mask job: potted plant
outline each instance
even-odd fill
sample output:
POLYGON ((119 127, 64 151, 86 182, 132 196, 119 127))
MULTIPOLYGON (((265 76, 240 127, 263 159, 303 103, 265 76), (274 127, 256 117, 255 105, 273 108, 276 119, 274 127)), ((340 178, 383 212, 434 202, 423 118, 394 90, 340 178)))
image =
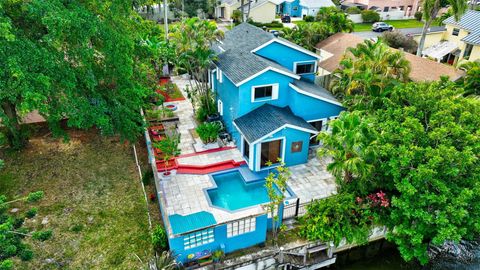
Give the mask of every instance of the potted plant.
POLYGON ((212 254, 212 258, 215 263, 220 262, 220 261, 223 257, 224 256, 224 252, 223 251, 219 249, 220 250, 215 250, 212 254))
POLYGON ((175 131, 170 135, 166 135, 164 139, 153 144, 155 148, 157 148, 161 151, 163 155, 163 159, 165 167, 165 170, 163 174, 164 176, 168 176, 172 173, 168 171, 168 167, 170 159, 180 154, 180 150, 178 147, 180 140, 180 135, 175 131))
POLYGON ((218 122, 208 122, 200 125, 196 128, 196 131, 198 135, 204 144, 207 144, 215 142, 220 132, 222 127, 220 126, 218 122))

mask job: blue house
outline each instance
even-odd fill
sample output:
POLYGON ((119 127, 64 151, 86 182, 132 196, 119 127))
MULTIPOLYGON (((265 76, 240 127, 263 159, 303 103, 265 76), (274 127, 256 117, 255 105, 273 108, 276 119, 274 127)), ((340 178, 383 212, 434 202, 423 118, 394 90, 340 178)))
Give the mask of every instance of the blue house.
POLYGON ((277 13, 283 14, 287 14, 293 17, 301 17, 309 15, 310 16, 315 16, 319 9, 323 7, 330 7, 336 5, 330 0, 279 0, 276 2, 280 4, 277 5, 277 13))
MULTIPOLYGON (((220 250, 227 253, 266 242, 268 230, 273 226, 271 214, 263 206, 270 201, 265 186, 265 178, 280 158, 289 166, 307 163, 309 150, 318 143, 315 138, 319 131, 327 130, 328 121, 337 117, 344 108, 327 90, 314 84, 317 66, 320 56, 252 25, 244 23, 225 33, 225 39, 212 46, 218 56, 209 72, 209 78, 211 89, 216 99, 218 110, 238 149, 230 149, 239 160, 247 164, 231 169, 221 169, 215 172, 193 173, 178 172, 170 178, 155 181, 162 216, 168 236, 169 247, 184 265, 207 263, 213 251, 220 250)), ((288 186, 284 203, 278 208, 278 225, 283 221, 284 208, 300 201, 293 187, 288 186)), ((154 165, 155 159, 150 149, 149 158, 154 165)), ((200 158, 212 153, 194 153, 200 158)), ((147 145, 152 146, 147 132, 147 145)), ((324 189, 325 185, 310 188, 324 189)), ((185 158, 191 158, 188 153, 185 158)))
POLYGON ((337 117, 344 107, 325 89, 314 84, 317 66, 320 56, 286 40, 273 35, 247 23, 243 23, 226 33, 224 40, 216 45, 215 49, 219 55, 215 63, 216 68, 210 71, 211 87, 215 94, 219 112, 228 130, 244 157, 250 170, 257 172, 270 169, 280 158, 289 166, 307 163, 309 147, 317 144, 315 137, 320 130, 325 130, 328 120, 337 117))

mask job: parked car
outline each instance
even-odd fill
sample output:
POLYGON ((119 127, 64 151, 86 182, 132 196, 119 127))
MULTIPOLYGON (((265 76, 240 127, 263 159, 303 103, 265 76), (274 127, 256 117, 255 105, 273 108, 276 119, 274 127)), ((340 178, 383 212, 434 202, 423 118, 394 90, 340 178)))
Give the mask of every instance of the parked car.
POLYGON ((372 31, 377 32, 389 31, 393 31, 394 27, 393 26, 388 24, 384 22, 377 22, 372 25, 372 31))
POLYGON ((291 17, 288 15, 283 15, 281 19, 282 23, 290 23, 291 21, 291 17))

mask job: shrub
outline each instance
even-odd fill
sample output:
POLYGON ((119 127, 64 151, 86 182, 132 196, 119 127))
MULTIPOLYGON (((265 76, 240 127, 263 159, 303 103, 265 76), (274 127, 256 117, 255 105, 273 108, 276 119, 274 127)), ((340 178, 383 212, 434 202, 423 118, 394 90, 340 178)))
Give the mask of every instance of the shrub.
POLYGON ((150 169, 149 169, 143 173, 142 179, 142 183, 145 185, 149 185, 151 184, 154 177, 153 171, 150 169))
POLYGON ((154 228, 152 235, 151 234, 152 239, 152 243, 155 249, 161 249, 165 250, 167 247, 168 243, 167 234, 165 230, 162 226, 158 225, 154 228))
POLYGON ((5 259, 7 260, 0 261, 0 270, 8 270, 13 269, 13 261, 9 259, 5 259))
POLYGON ((393 48, 397 49, 402 48, 406 51, 410 53, 412 53, 416 52, 418 45, 416 41, 411 37, 408 37, 399 31, 395 31, 391 32, 383 32, 382 37, 386 44, 393 48))
POLYGON ((203 95, 200 99, 200 105, 196 112, 196 116, 197 120, 203 123, 206 120, 208 115, 211 115, 217 113, 217 108, 215 102, 215 101, 211 96, 207 97, 203 95))
POLYGON ((234 10, 232 13, 231 18, 235 21, 233 22, 237 22, 241 20, 242 14, 240 10, 234 10))
POLYGON ((361 11, 358 7, 354 6, 350 7, 349 6, 346 10, 347 13, 350 14, 360 14, 361 12, 361 11))
POLYGON ((20 252, 19 257, 22 259, 20 260, 26 261, 30 261, 33 257, 33 251, 29 249, 25 248, 27 249, 24 249, 20 252))
POLYGON ((43 191, 36 191, 38 192, 33 192, 29 194, 27 198, 27 202, 32 203, 32 202, 36 202, 43 198, 44 196, 44 195, 43 191))
POLYGON ((153 143, 153 146, 158 149, 163 153, 170 158, 176 156, 180 154, 180 150, 178 146, 180 142, 180 135, 175 132, 174 133, 170 135, 166 135, 164 139, 160 141, 156 142, 153 143))
POLYGON ((38 209, 35 207, 32 208, 26 212, 25 216, 28 218, 32 218, 36 216, 37 215, 38 209))
POLYGON ((218 123, 212 122, 208 123, 206 123, 202 124, 196 128, 196 131, 199 136, 204 143, 210 143, 215 142, 218 136, 221 129, 221 127, 218 123))
POLYGON ((32 234, 32 238, 36 240, 45 241, 51 238, 52 234, 52 232, 51 230, 47 230, 45 231, 37 231, 33 233, 32 234))
POLYGON ((282 28, 284 24, 278 21, 273 21, 269 23, 264 23, 256 22, 250 19, 249 18, 248 23, 249 23, 255 26, 262 28, 262 27, 273 28, 282 28))
POLYGON ((171 110, 164 108, 158 108, 160 109, 152 110, 147 110, 146 113, 146 118, 149 119, 153 119, 160 120, 164 118, 169 118, 174 116, 173 110, 172 112, 171 110))
POLYGON ((415 12, 414 16, 417 21, 421 21, 423 16, 423 13, 420 11, 416 11, 418 12, 415 12))
POLYGON ((377 12, 373 10, 365 10, 361 11, 361 14, 363 22, 368 23, 372 23, 380 21, 380 14, 377 12))
POLYGON ((314 16, 308 15, 304 17, 304 21, 307 22, 313 22, 315 20, 314 16))

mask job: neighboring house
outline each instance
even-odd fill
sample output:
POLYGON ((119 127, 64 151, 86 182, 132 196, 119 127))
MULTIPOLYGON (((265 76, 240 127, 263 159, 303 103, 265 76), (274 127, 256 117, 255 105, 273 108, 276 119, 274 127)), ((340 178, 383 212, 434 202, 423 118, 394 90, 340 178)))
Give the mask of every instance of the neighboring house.
POLYGON ((234 10, 238 9, 240 6, 240 0, 222 0, 215 10, 216 17, 219 18, 227 20, 231 20, 232 15, 234 10))
POLYGON ((362 9, 376 10, 378 11, 387 12, 395 10, 400 10, 404 11, 405 16, 413 16, 416 11, 418 11, 421 0, 347 0, 342 3, 342 5, 354 4, 362 9))
MULTIPOLYGON (((244 11, 244 16, 256 22, 265 23, 270 23, 275 20, 276 16, 276 4, 275 0, 250 0, 250 8, 248 4, 248 0, 245 0, 244 11)), ((237 8, 241 10, 241 7, 237 8)))
POLYGON ((474 61, 480 59, 480 11, 469 10, 457 21, 452 16, 442 22, 445 24, 446 30, 439 34, 434 36, 430 35, 427 36, 425 49, 423 50, 422 55, 434 59, 439 62, 447 63, 452 65, 463 61, 474 61))
MULTIPOLYGON (((354 47, 358 44, 364 42, 364 39, 356 35, 347 33, 338 33, 316 44, 317 52, 321 57, 322 59, 319 63, 319 68, 318 73, 321 84, 328 87, 332 78, 332 73, 340 67, 340 62, 349 47, 354 47)), ((448 76, 452 81, 456 81, 465 74, 453 67, 424 58, 405 52, 405 58, 410 62, 411 68, 410 76, 411 80, 417 82, 438 80, 442 76, 448 76)))
POLYGON ((321 7, 328 7, 335 6, 333 2, 330 0, 277 0, 277 13, 283 14, 287 14, 293 17, 303 17, 308 15, 311 16, 315 16, 321 7))
POLYGON ((306 163, 310 146, 318 143, 313 139, 320 129, 324 131, 328 120, 336 118, 343 109, 339 101, 327 90, 314 84, 318 61, 320 56, 282 38, 278 38, 263 30, 247 23, 243 23, 226 33, 225 38, 215 49, 218 53, 218 58, 215 62, 216 68, 210 71, 212 90, 215 94, 219 112, 228 130, 252 171, 264 171, 276 166, 280 157, 289 166, 306 163), (267 165, 269 161, 275 164, 271 166, 267 165))

